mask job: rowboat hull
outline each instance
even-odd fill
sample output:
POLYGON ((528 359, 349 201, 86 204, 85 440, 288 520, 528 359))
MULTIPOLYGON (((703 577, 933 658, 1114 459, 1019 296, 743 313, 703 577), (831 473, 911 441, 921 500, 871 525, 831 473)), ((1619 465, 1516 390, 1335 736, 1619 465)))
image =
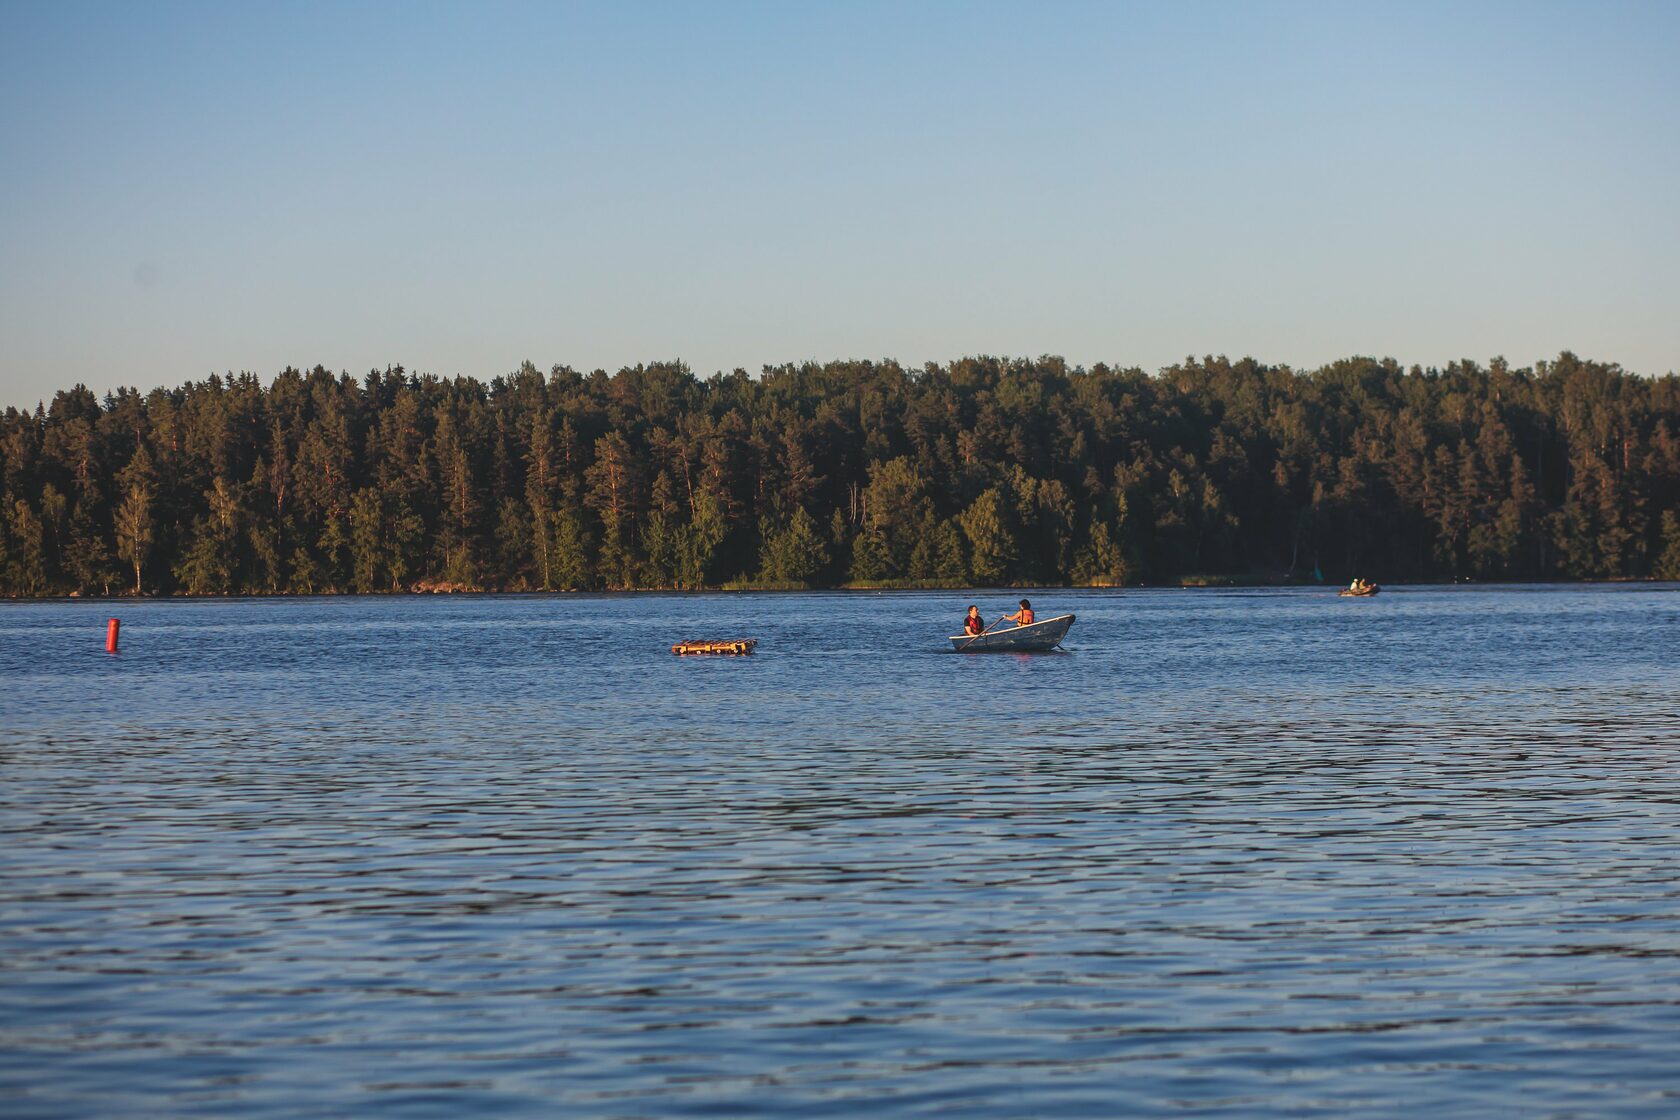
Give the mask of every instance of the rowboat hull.
POLYGON ((1379 593, 1381 589, 1376 586, 1371 586, 1368 590, 1356 591, 1345 589, 1339 592, 1340 597, 1370 597, 1379 593))
POLYGON ((1033 652, 1050 650, 1061 642, 1075 620, 1075 615, 1069 614, 1044 620, 1030 625, 993 631, 974 637, 959 635, 949 637, 957 652, 1033 652))

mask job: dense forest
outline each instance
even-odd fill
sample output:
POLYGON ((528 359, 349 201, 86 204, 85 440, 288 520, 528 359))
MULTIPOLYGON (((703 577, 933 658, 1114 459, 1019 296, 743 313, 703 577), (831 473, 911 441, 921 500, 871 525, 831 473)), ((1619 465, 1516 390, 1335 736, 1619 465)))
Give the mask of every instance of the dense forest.
POLYGON ((1346 580, 1680 578, 1680 377, 1645 378, 1567 354, 1531 369, 1464 362, 1429 370, 1355 357, 1306 373, 1247 360, 1193 359, 1159 372, 977 357, 911 370, 890 362, 811 363, 698 379, 680 362, 587 373, 527 366, 487 383, 385 370, 362 377, 287 369, 266 386, 251 373, 99 399, 81 386, 0 419, 0 591, 10 595, 378 592, 423 589, 591 589, 801 586, 1128 584, 1210 580, 1346 580))

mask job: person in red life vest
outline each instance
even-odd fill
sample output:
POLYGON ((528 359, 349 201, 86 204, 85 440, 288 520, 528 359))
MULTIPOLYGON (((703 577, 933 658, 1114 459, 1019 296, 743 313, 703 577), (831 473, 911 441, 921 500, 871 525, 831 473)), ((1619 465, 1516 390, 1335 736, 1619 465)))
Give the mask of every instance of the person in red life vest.
POLYGON ((964 624, 964 634, 972 636, 982 633, 985 627, 976 605, 970 605, 964 624))
POLYGON ((1005 621, 1014 621, 1020 626, 1032 625, 1035 619, 1035 615, 1028 600, 1024 599, 1020 601, 1020 611, 1005 616, 1005 621))

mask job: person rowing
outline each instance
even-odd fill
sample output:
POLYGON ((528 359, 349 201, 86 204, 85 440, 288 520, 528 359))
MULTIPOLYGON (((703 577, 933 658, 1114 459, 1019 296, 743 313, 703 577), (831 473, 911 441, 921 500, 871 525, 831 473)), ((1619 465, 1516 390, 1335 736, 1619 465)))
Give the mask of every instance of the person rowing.
POLYGON ((1017 611, 997 618, 989 627, 984 625, 977 606, 969 606, 962 633, 952 634, 948 639, 956 652, 1042 652, 1057 648, 1076 619, 1072 614, 1053 616, 1039 621, 1029 600, 1021 599, 1017 611))
POLYGON ((1028 626, 1033 624, 1035 620, 1035 615, 1028 600, 1023 598, 1019 604, 1020 608, 1017 612, 1004 616, 1004 621, 1016 622, 1018 626, 1028 626))

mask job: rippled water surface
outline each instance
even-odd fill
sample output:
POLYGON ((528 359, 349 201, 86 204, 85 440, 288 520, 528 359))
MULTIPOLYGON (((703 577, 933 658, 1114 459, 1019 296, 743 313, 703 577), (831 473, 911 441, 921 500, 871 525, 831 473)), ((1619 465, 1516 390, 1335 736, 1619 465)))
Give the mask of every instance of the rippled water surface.
POLYGON ((954 655, 944 641, 973 599, 990 618, 1012 598, 1005 593, 382 599, 0 605, 0 1113, 7 1116, 924 1115, 1676 1115, 1680 1102, 1680 590, 1628 588, 1394 589, 1367 601, 1317 591, 1041 592, 1034 606, 1080 617, 1059 655, 954 655), (762 640, 752 658, 676 659, 672 640, 737 634, 762 640), (102 652, 107 614, 124 619, 122 654, 102 652))

